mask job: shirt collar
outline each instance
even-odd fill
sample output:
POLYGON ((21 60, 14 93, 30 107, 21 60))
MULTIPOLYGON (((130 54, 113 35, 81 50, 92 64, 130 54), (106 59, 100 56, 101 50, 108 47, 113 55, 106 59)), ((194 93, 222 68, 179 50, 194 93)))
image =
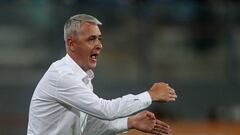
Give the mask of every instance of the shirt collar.
POLYGON ((68 54, 66 54, 65 58, 68 64, 69 63, 70 64, 74 71, 80 72, 83 76, 82 81, 87 84, 88 84, 90 80, 92 80, 94 77, 94 72, 91 70, 89 70, 85 72, 68 54))

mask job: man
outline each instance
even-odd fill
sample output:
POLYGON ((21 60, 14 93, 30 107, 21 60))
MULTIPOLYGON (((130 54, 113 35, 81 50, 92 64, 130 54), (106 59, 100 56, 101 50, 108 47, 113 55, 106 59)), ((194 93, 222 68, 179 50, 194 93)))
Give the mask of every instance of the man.
POLYGON ((177 97, 175 92, 171 87, 164 83, 157 83, 152 86, 150 90, 136 95, 129 94, 122 97, 111 100, 106 100, 98 97, 93 91, 91 80, 94 76, 92 69, 96 67, 98 57, 102 48, 101 40, 102 36, 98 26, 102 23, 90 15, 80 14, 72 17, 65 23, 64 30, 64 37, 67 53, 65 57, 55 62, 51 65, 38 84, 35 90, 30 104, 28 130, 28 135, 78 135, 82 134, 87 135, 96 135, 101 133, 105 135, 110 134, 116 134, 127 130, 133 128, 147 132, 156 134, 169 133, 170 130, 167 124, 155 119, 154 115, 150 112, 142 112, 136 115, 128 117, 126 117, 149 106, 153 101, 164 102, 168 102, 175 101, 176 97, 177 97), (99 128, 94 132, 95 127, 91 127, 95 124, 99 128))

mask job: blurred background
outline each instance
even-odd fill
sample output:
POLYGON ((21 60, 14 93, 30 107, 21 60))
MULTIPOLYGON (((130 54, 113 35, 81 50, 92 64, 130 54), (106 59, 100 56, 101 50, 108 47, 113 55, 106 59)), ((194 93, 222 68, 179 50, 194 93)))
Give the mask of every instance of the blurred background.
MULTIPOLYGON (((177 102, 165 104, 154 103, 148 109, 156 114, 161 120, 166 121, 172 126, 175 135, 240 135, 240 129, 240 7, 240 2, 235 0, 131 0, 46 0, 0 0, 0 7, 0 122, 0 135, 22 135, 26 134, 29 104, 36 85, 52 62, 65 56, 65 50, 63 36, 63 27, 65 22, 70 16, 80 13, 90 14, 98 18, 104 25, 100 27, 103 35, 103 48, 98 64, 93 82, 97 94, 101 97, 111 99, 130 93, 135 94, 148 90, 154 82, 162 81, 168 83, 176 90, 178 97, 177 102)), ((132 130, 129 134, 144 134, 132 130)))

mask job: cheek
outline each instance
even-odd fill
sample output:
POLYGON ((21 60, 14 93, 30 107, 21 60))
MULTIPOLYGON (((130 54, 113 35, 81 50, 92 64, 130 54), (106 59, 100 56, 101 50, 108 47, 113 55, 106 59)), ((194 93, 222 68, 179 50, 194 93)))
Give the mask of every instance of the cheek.
POLYGON ((90 55, 91 51, 91 49, 87 47, 85 47, 81 46, 83 47, 78 47, 76 53, 77 51, 77 54, 81 57, 88 57, 90 55))

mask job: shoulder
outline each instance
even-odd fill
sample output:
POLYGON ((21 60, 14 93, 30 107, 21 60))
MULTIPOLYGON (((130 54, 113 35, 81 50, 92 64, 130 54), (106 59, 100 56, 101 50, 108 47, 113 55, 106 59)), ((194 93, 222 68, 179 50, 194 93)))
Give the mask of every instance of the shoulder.
POLYGON ((53 81, 55 85, 56 82, 57 84, 59 80, 65 76, 69 75, 74 74, 73 69, 72 71, 71 66, 68 65, 64 60, 64 58, 61 59, 56 61, 51 64, 49 68, 44 75, 42 79, 42 80, 46 80, 52 83, 53 81))
POLYGON ((64 58, 60 59, 62 60, 55 61, 55 62, 51 64, 50 69, 51 70, 58 72, 60 75, 69 74, 70 72, 70 74, 74 72, 69 63, 68 64, 64 58))
POLYGON ((81 81, 84 76, 84 75, 75 70, 73 66, 69 63, 63 59, 62 59, 60 60, 59 60, 53 63, 51 66, 52 69, 49 71, 51 71, 56 74, 57 74, 58 81, 60 85, 73 85, 74 83, 78 84, 77 83, 81 82, 81 81))

